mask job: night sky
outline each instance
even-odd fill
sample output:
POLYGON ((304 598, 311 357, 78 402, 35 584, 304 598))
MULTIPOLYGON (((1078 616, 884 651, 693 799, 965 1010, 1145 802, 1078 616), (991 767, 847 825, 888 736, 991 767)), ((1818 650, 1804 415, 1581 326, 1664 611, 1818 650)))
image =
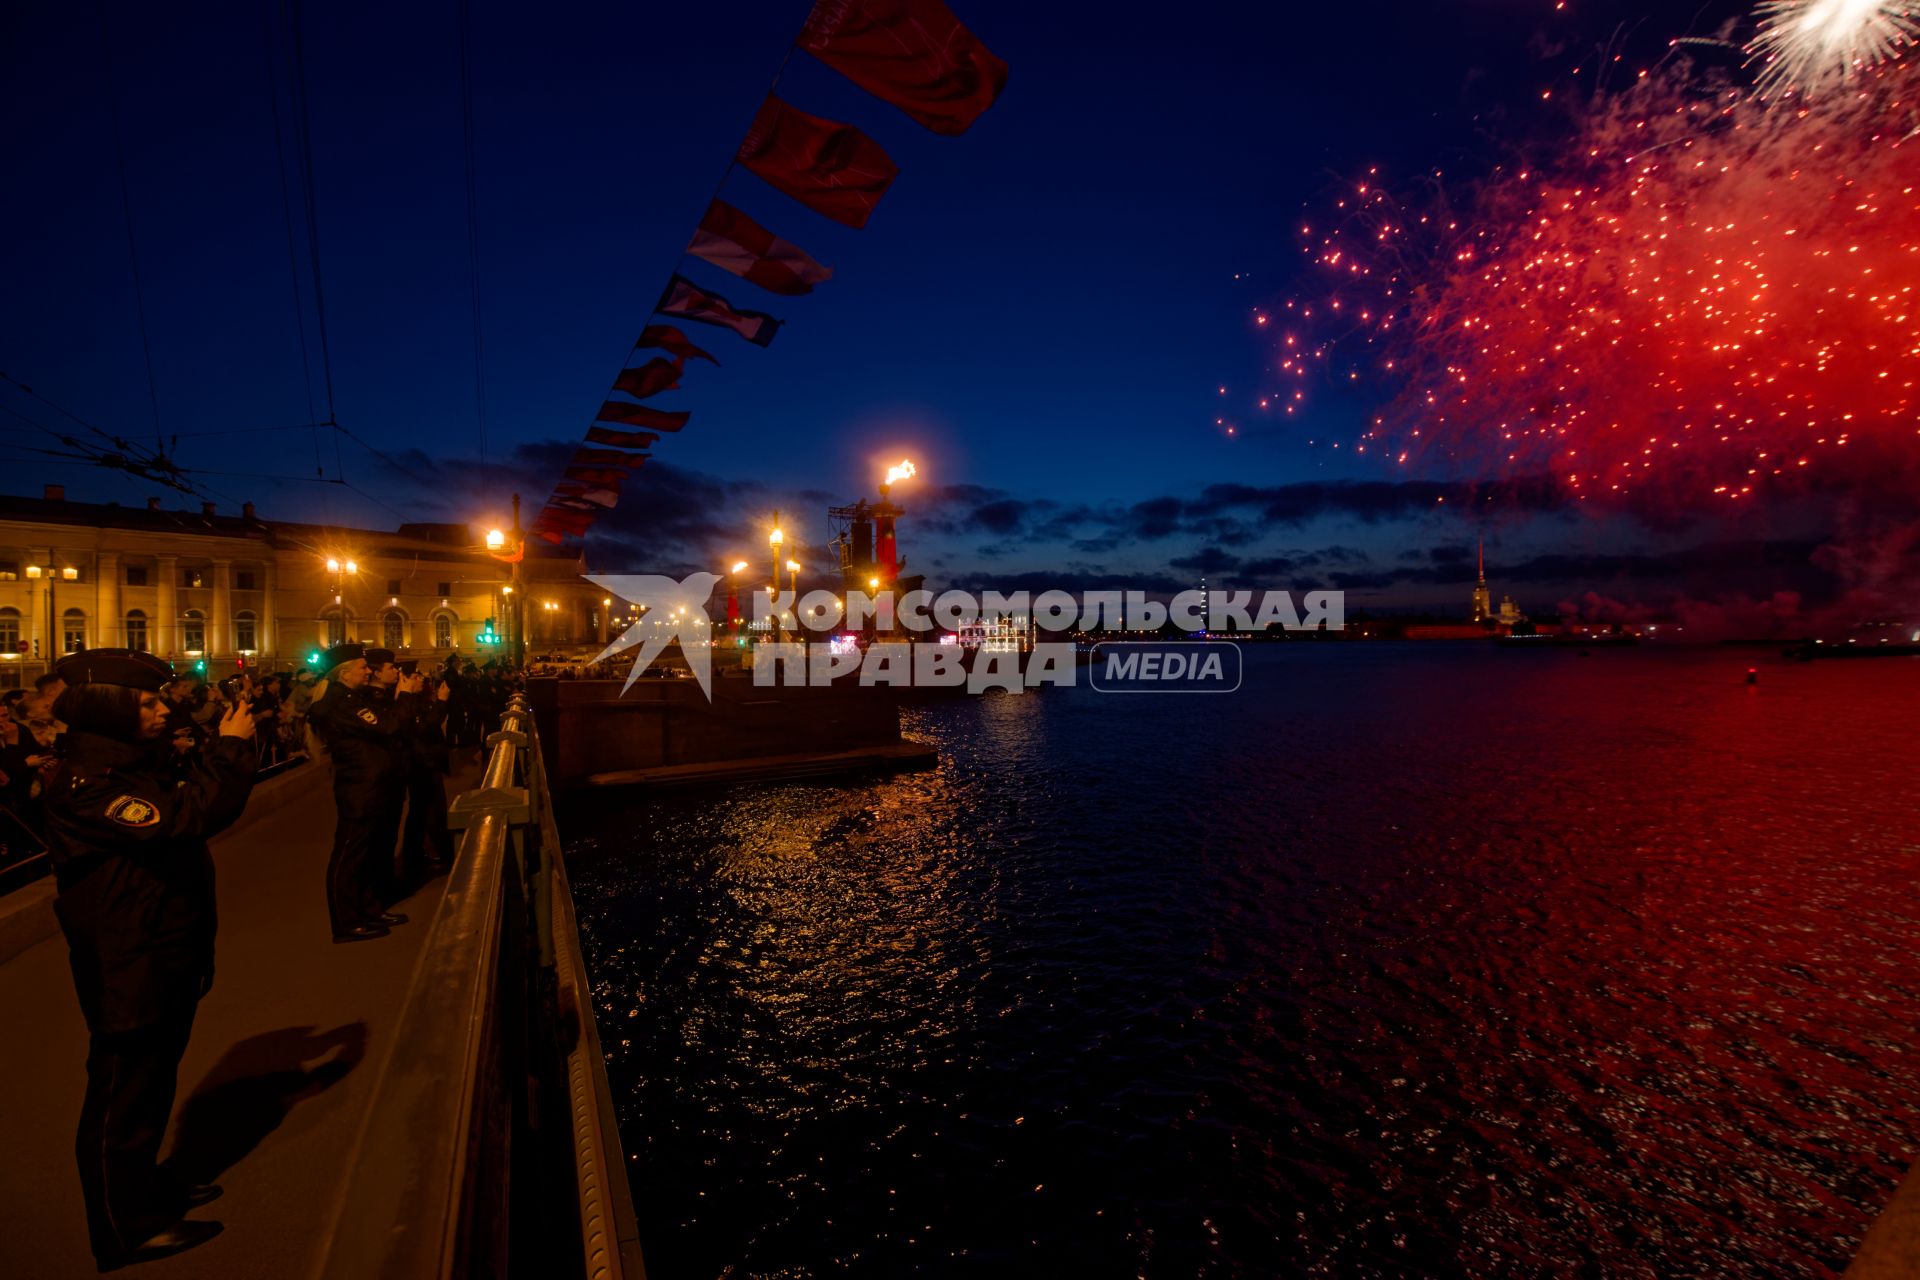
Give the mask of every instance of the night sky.
MULTIPOLYGON (((788 61, 779 92, 802 109, 860 125, 903 170, 865 230, 842 228, 736 170, 724 196, 837 272, 810 298, 777 298, 701 263, 684 270, 734 301, 788 321, 766 351, 707 326, 683 325, 724 367, 691 364, 681 390, 648 403, 694 412, 687 431, 666 438, 588 547, 596 570, 707 569, 759 551, 773 507, 811 544, 826 539, 825 505, 866 494, 886 463, 911 455, 924 479, 903 490, 907 564, 941 583, 1185 585, 1346 586, 1360 605, 1464 609, 1474 538, 1485 535, 1496 589, 1543 613, 1590 590, 1624 601, 1834 589, 1815 555, 1826 535, 1819 504, 1774 508, 1733 525, 1578 513, 1534 503, 1474 521, 1433 500, 1470 476, 1398 471, 1345 449, 1379 398, 1373 387, 1319 388, 1302 416, 1280 423, 1254 406, 1275 381, 1273 336, 1252 321, 1303 287, 1299 224, 1371 168, 1412 190, 1436 167, 1465 177, 1551 143, 1562 116, 1543 91, 1591 84, 1604 45, 1632 68, 1745 8, 1534 0, 1372 5, 1061 5, 955 0, 955 11, 1011 68, 999 103, 961 138, 937 137, 800 53, 788 61)), ((329 415, 295 148, 288 12, 249 6, 109 6, 11 5, 0 20, 0 115, 6 122, 8 198, 0 201, 0 369, 85 419, 142 442, 178 435, 177 458, 225 509, 252 498, 265 516, 391 527, 401 519, 499 520, 515 488, 537 509, 625 356, 809 6, 805 0, 719 6, 508 6, 476 1, 472 19, 486 431, 476 413, 457 6, 308 5, 302 24, 334 415, 361 442, 301 426, 329 415), (117 94, 157 391, 149 397, 111 121, 117 94)), ((6 493, 62 481, 71 497, 139 504, 157 485, 31 453, 58 445, 17 416, 0 414, 6 493)), ((12 386, 0 385, 0 407, 65 432, 74 424, 12 386)))

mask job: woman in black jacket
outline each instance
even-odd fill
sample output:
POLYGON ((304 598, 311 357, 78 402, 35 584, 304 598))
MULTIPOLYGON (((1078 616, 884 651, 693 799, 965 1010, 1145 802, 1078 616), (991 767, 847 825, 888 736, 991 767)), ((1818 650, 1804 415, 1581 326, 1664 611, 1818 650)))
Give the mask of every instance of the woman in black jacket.
POLYGON ((58 663, 66 685, 54 712, 68 727, 64 757, 44 796, 47 840, 58 888, 55 910, 69 945, 72 974, 90 1034, 87 1089, 75 1142, 92 1248, 103 1269, 179 1252, 218 1234, 220 1223, 181 1221, 185 1211, 218 1195, 218 1188, 183 1187, 156 1164, 195 1010, 212 981, 215 926, 214 871, 206 840, 238 819, 251 791, 254 763, 253 724, 244 706, 233 708, 185 778, 178 780, 164 753, 168 708, 157 692, 173 673, 153 655, 125 650, 86 650, 58 663))

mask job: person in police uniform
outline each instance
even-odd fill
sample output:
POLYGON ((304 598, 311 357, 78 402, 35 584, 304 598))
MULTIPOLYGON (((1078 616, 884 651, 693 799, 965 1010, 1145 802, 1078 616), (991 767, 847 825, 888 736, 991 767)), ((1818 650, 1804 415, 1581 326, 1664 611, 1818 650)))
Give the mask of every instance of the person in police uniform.
POLYGON ((216 918, 213 864, 206 841, 239 818, 251 792, 254 769, 253 722, 245 706, 231 709, 186 776, 177 778, 166 752, 169 708, 158 692, 173 678, 169 666, 148 653, 100 648, 69 655, 57 667, 67 686, 54 711, 69 727, 64 755, 46 794, 47 843, 58 890, 54 909, 66 938, 77 995, 90 1033, 85 1099, 75 1140, 91 1247, 102 1270, 181 1252, 219 1234, 219 1222, 182 1220, 186 1211, 219 1195, 219 1187, 187 1187, 156 1163, 197 1005, 212 983, 216 918))
MULTIPOLYGON (((424 884, 431 876, 446 869, 452 862, 453 844, 449 828, 444 778, 449 769, 450 755, 446 726, 451 705, 451 687, 444 679, 436 684, 432 698, 426 700, 408 739, 405 817, 400 856, 403 882, 410 890, 424 884)), ((404 659, 396 663, 402 678, 414 676, 419 662, 415 659, 404 659)))
POLYGON ((381 896, 390 880, 399 800, 405 790, 405 739, 418 712, 421 678, 399 680, 392 700, 376 696, 368 656, 392 655, 348 641, 327 651, 322 663, 328 686, 309 708, 308 721, 325 745, 332 765, 337 824, 325 885, 334 942, 351 942, 386 936, 390 927, 407 922, 403 914, 388 912, 381 896), (390 868, 383 875, 376 862, 383 857, 390 868))

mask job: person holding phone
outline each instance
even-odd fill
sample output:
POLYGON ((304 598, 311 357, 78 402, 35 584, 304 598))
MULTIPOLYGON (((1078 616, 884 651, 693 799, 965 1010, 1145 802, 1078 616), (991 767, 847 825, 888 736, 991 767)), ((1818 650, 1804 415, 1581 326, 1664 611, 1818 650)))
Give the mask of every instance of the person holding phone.
POLYGON ((46 837, 57 886, 55 912, 68 944, 71 973, 88 1030, 87 1085, 75 1144, 91 1246, 102 1270, 177 1253, 218 1235, 220 1223, 183 1220, 186 1211, 219 1195, 219 1188, 184 1186, 156 1163, 198 1003, 213 983, 216 918, 213 864, 207 840, 240 818, 253 781, 253 723, 244 706, 230 709, 186 776, 178 778, 165 750, 169 709, 159 692, 173 677, 167 664, 149 653, 99 648, 72 654, 57 664, 65 685, 53 713, 68 726, 63 754, 44 795, 46 837))
POLYGON ((397 806, 405 788, 405 740, 419 711, 420 676, 397 681, 392 699, 380 696, 374 685, 374 671, 392 666, 391 653, 348 641, 330 648, 322 659, 327 685, 311 704, 307 721, 323 742, 332 767, 337 826, 325 884, 333 941, 347 944, 386 936, 392 926, 407 923, 406 915, 388 911, 382 896, 390 877, 398 826, 397 806), (388 867, 383 874, 378 861, 383 857, 388 867))

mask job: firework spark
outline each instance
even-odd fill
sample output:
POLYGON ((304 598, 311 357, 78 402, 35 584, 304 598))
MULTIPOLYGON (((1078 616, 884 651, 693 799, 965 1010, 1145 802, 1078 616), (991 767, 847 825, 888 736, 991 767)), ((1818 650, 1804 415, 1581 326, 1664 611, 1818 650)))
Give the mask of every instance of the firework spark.
POLYGON ((1396 205, 1373 180, 1351 191, 1341 220, 1310 235, 1307 248, 1333 283, 1326 297, 1289 306, 1277 366, 1294 378, 1345 381, 1361 371, 1355 344, 1394 398, 1358 444, 1368 455, 1443 462, 1488 473, 1545 468, 1583 495, 1668 493, 1687 501, 1745 498, 1766 485, 1837 473, 1841 458, 1889 449, 1911 461, 1920 442, 1920 141, 1908 140, 1907 118, 1920 77, 1897 63, 1854 90, 1781 111, 1732 90, 1709 96, 1680 77, 1648 76, 1629 92, 1599 101, 1553 167, 1505 169, 1487 182, 1467 211, 1416 213, 1396 205))
POLYGON ((1762 97, 1795 90, 1807 96, 1832 87, 1865 70, 1895 58, 1920 35, 1920 0, 1763 0, 1756 12, 1759 31, 1747 51, 1762 62, 1758 86, 1762 97))

